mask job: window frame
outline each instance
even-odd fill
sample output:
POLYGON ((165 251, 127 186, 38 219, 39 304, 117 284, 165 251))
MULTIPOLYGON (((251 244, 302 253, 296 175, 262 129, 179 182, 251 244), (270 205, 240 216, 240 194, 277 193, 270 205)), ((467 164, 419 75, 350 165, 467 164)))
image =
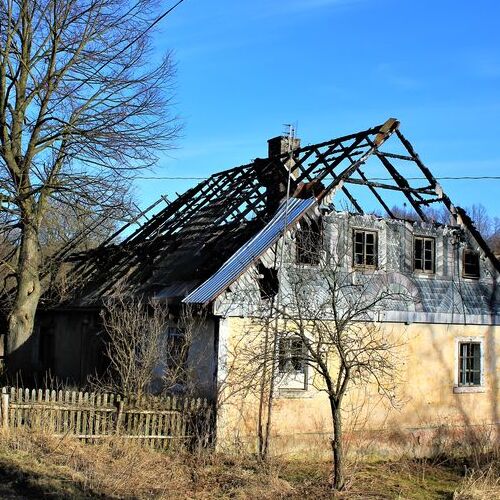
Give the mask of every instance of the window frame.
MULTIPOLYGON (((175 325, 168 325, 165 332, 166 352, 165 350, 166 357, 165 361, 167 370, 171 367, 179 370, 179 374, 183 379, 186 378, 188 368, 190 345, 186 347, 186 333, 185 329, 175 325)), ((186 380, 180 380, 178 384, 184 384, 186 380)))
POLYGON ((413 240, 413 272, 429 275, 436 273, 436 239, 435 237, 419 235, 414 235, 413 240), (425 269, 425 265, 427 261, 425 258, 425 242, 429 240, 432 244, 431 251, 432 251, 431 266, 431 270, 425 269), (422 261, 422 269, 416 267, 416 246, 417 240, 422 240, 422 256, 420 260, 422 261))
POLYGON ((481 275, 480 266, 480 257, 479 253, 471 248, 464 248, 462 252, 462 277, 469 279, 480 279, 480 273, 481 275), (477 260, 477 274, 471 274, 466 272, 466 264, 465 262, 467 253, 474 255, 477 260))
POLYGON ((277 388, 281 396, 290 397, 300 397, 308 395, 309 383, 309 373, 308 364, 306 358, 306 347, 303 339, 298 335, 289 332, 278 335, 278 354, 276 362, 277 376, 277 388), (298 341, 301 345, 299 356, 293 354, 294 349, 291 344, 298 341), (292 358, 302 358, 300 361, 301 367, 296 369, 292 358), (286 350, 285 361, 283 362, 282 350, 286 350), (285 349, 281 346, 285 343, 289 345, 285 349), (291 368, 285 369, 286 365, 291 365, 291 368))
POLYGON ((352 237, 352 268, 362 270, 364 269, 369 270, 374 270, 378 269, 379 253, 379 242, 378 231, 370 229, 353 228, 352 237), (374 260, 374 264, 367 264, 366 239, 367 234, 374 235, 374 240, 373 244, 374 248, 373 258, 374 260), (363 236, 362 247, 363 245, 363 250, 362 254, 356 251, 356 247, 357 243, 356 238, 357 234, 362 234, 363 236), (363 263, 357 263, 356 255, 363 255, 362 256, 363 263))
POLYGON ((285 335, 280 337, 278 341, 278 372, 281 374, 299 374, 297 373, 305 374, 307 365, 305 362, 305 346, 301 337, 297 335, 285 335), (282 346, 285 342, 289 344, 286 350, 285 360, 284 365, 290 362, 294 368, 291 370, 286 370, 282 368, 282 350, 282 346), (302 353, 298 354, 294 353, 295 349, 292 345, 293 342, 300 342, 301 346, 300 349, 302 353), (300 368, 295 368, 293 359, 301 364, 300 368))
POLYGON ((454 381, 453 393, 485 392, 486 390, 484 373, 484 361, 485 357, 484 348, 484 337, 460 337, 455 339, 455 358, 454 381), (468 344, 479 345, 479 369, 475 369, 479 372, 479 384, 465 384, 461 382, 462 365, 462 346, 468 344))
POLYGON ((324 236, 323 220, 320 216, 317 220, 311 220, 307 221, 303 220, 299 221, 299 226, 295 233, 295 265, 318 266, 321 262, 323 252, 324 236))

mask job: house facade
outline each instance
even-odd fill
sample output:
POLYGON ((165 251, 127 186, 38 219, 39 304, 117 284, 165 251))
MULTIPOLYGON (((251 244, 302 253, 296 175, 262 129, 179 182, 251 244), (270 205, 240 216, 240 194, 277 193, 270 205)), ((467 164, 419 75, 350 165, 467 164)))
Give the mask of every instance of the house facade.
MULTIPOLYGON (((498 274, 488 260, 484 259, 471 236, 459 226, 392 219, 313 209, 310 218, 321 217, 322 237, 309 243, 319 245, 317 260, 305 257, 299 246, 303 241, 298 233, 304 229, 296 224, 255 262, 214 301, 214 314, 219 320, 219 363, 218 376, 222 405, 219 412, 218 433, 224 442, 239 446, 256 446, 259 420, 260 374, 265 360, 263 340, 269 320, 271 335, 275 335, 272 441, 277 452, 297 452, 317 445, 327 451, 332 428, 330 409, 324 380, 304 351, 301 335, 293 335, 299 320, 311 324, 311 343, 317 342, 318 329, 313 325, 318 318, 331 324, 330 332, 335 331, 334 319, 323 298, 314 306, 297 305, 297 283, 308 298, 313 301, 327 289, 326 281, 333 280, 344 289, 332 298, 341 302, 345 296, 360 291, 368 297, 359 301, 346 299, 346 306, 362 308, 370 302, 370 289, 374 286, 376 293, 394 293, 392 298, 374 305, 364 317, 355 314, 352 321, 360 325, 367 321, 377 326, 377 336, 368 340, 383 342, 394 362, 389 383, 391 394, 382 393, 375 380, 354 380, 347 391, 343 407, 346 429, 355 434, 374 433, 388 443, 395 439, 424 439, 438 428, 463 429, 468 426, 484 426, 493 431, 498 424, 500 334, 498 304, 498 274), (271 308, 262 270, 276 265, 282 246, 284 250, 276 293, 281 295, 280 318, 275 322, 278 309, 271 308)), ((195 291, 186 301, 197 299, 195 291)), ((330 363, 335 364, 335 346, 330 363)), ((354 328, 351 335, 360 335, 354 328)))
POLYGON ((500 264, 465 211, 452 202, 401 132, 398 121, 390 118, 382 125, 303 148, 293 135, 270 140, 267 158, 215 174, 178 197, 119 242, 109 241, 90 253, 74 257, 71 275, 78 283, 70 298, 46 304, 40 312, 33 356, 41 374, 49 364, 53 375, 79 383, 104 365, 99 318, 102 301, 117 291, 135 296, 146 296, 170 305, 170 333, 182 335, 180 317, 185 307, 202 320, 185 359, 196 391, 217 403, 217 435, 220 446, 254 448, 263 422, 271 432, 276 452, 294 451, 327 442, 332 428, 325 381, 307 350, 308 343, 324 355, 333 374, 338 367, 338 331, 342 331, 356 360, 365 359, 370 350, 386 354, 374 358, 382 378, 370 377, 358 365, 343 404, 348 428, 355 433, 368 430, 406 436, 441 426, 452 428, 484 424, 495 429, 498 424, 500 331, 499 290, 500 264))

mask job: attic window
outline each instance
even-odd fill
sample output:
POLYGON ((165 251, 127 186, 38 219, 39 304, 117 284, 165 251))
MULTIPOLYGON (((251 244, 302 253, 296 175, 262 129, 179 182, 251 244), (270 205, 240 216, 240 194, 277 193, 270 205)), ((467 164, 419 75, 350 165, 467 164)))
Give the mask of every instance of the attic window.
POLYGON ((431 274, 435 272, 435 242, 434 238, 426 237, 414 237, 414 270, 425 273, 431 274))
POLYGON ((377 233, 373 231, 358 230, 354 230, 353 235, 353 266, 360 268, 377 268, 377 233))
POLYGON ((296 263, 300 264, 319 265, 321 257, 322 241, 323 237, 322 232, 322 223, 321 219, 308 221, 300 221, 300 227, 296 233, 296 263))
POLYGON ((257 265, 257 271, 259 275, 258 280, 259 287, 260 293, 262 299, 270 299, 275 296, 278 292, 279 286, 278 274, 278 270, 273 268, 269 268, 265 266, 261 261, 257 265))
POLYGON ((479 258, 479 254, 471 249, 466 248, 463 252, 463 276, 467 278, 479 278, 480 276, 479 258))

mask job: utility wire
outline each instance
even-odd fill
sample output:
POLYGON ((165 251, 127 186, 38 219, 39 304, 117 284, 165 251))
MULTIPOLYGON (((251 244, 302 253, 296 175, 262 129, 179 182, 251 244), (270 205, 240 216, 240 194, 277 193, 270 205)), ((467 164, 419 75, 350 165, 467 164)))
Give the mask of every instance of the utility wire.
MULTIPOLYGON (((145 180, 206 180, 211 177, 183 176, 135 176, 134 179, 145 180)), ((441 177, 434 177, 438 180, 500 180, 500 176, 443 176, 441 177)), ((392 177, 374 177, 367 180, 370 181, 386 181, 393 180, 392 177)), ((424 177, 406 177, 407 180, 428 180, 424 177)))

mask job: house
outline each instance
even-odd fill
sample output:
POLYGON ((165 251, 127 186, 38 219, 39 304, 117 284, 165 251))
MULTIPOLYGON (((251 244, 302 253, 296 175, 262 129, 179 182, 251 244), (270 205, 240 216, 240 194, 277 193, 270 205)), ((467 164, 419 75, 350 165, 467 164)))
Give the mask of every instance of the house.
MULTIPOLYGON (((383 338, 394 339, 399 366, 397 383, 392 384, 399 403, 395 409, 381 398, 377 386, 366 383, 355 385, 346 396, 354 428, 415 432, 440 426, 499 425, 500 330, 499 289, 500 264, 463 208, 455 206, 402 133, 398 121, 390 118, 383 125, 304 148, 292 135, 269 140, 269 157, 213 175, 165 206, 120 243, 107 242, 88 254, 73 256, 72 281, 78 283, 71 298, 51 306, 50 293, 39 313, 33 365, 41 372, 49 368, 55 376, 79 382, 103 365, 98 315, 101 300, 119 287, 131 295, 149 295, 170 305, 174 333, 178 312, 184 305, 204 312, 203 327, 192 343, 187 360, 200 393, 219 402, 217 428, 220 442, 241 446, 254 446, 259 415, 259 390, 266 386, 273 399, 272 429, 276 448, 293 451, 322 439, 331 432, 328 399, 313 367, 304 361, 304 339, 287 329, 297 318, 297 302, 289 299, 297 279, 308 285, 303 299, 315 305, 325 292, 332 261, 352 291, 338 298, 345 311, 372 293, 387 289, 392 294, 366 308, 361 322, 376 325, 383 338), (270 361, 260 353, 264 336, 273 337, 270 361), (272 371, 272 382, 260 383, 259 367, 272 371), (288 315, 273 313, 271 305, 278 301, 288 315)), ((320 318, 331 322, 330 311, 320 318)))

